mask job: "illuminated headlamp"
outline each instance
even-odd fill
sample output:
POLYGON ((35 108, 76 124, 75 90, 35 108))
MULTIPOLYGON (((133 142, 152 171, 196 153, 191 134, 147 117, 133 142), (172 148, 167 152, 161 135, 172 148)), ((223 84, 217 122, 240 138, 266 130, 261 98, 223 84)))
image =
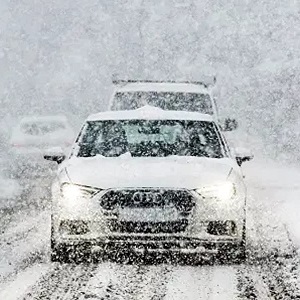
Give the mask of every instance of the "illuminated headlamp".
POLYGON ((64 183, 61 187, 61 195, 64 201, 73 202, 75 203, 82 200, 89 199, 99 192, 101 190, 85 186, 78 185, 74 184, 64 183))
POLYGON ((222 183, 210 186, 206 186, 195 190, 201 196, 206 199, 211 199, 223 201, 227 201, 234 197, 236 194, 236 187, 234 183, 230 182, 226 182, 222 183))

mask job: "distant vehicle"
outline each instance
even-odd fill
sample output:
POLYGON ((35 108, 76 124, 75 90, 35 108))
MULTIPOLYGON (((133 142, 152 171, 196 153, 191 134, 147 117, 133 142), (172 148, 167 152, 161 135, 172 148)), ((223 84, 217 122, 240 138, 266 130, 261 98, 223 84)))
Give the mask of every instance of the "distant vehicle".
POLYGON ((233 157, 217 125, 211 116, 195 112, 175 111, 167 111, 156 107, 147 106, 134 110, 104 112, 90 116, 86 121, 68 157, 61 153, 45 154, 44 159, 61 163, 52 187, 51 261, 67 261, 87 255, 110 255, 110 253, 171 253, 175 255, 193 255, 196 261, 204 256, 223 255, 230 258, 241 260, 245 258, 246 240, 246 191, 240 166, 244 161, 251 160, 250 156, 233 157))
POLYGON ((237 121, 231 118, 227 118, 223 121, 220 120, 216 99, 213 93, 216 81, 216 77, 208 77, 200 81, 165 81, 135 80, 112 80, 116 87, 109 105, 109 110, 121 110, 136 109, 145 105, 155 106, 165 110, 188 111, 198 112, 211 115, 214 119, 221 127, 223 131, 230 131, 235 130, 238 126, 237 121))
POLYGON ((21 175, 23 171, 29 170, 30 171, 34 170, 36 171, 46 165, 43 159, 43 154, 45 150, 51 147, 59 147, 66 151, 69 149, 73 142, 74 136, 74 132, 65 116, 36 116, 32 117, 24 117, 14 129, 10 141, 10 148, 9 152, 11 159, 11 171, 13 175, 21 175))

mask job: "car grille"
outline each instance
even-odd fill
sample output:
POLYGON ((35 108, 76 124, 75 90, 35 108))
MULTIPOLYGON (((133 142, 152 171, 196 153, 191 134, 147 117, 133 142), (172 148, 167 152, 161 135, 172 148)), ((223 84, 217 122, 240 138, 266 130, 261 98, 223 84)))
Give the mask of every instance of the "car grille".
POLYGON ((191 194, 185 190, 151 189, 127 189, 123 190, 109 190, 106 194, 101 197, 100 202, 101 207, 107 212, 112 212, 114 216, 112 219, 108 218, 108 225, 111 231, 125 233, 147 233, 151 234, 166 233, 175 233, 184 231, 188 225, 188 217, 194 206, 195 202, 191 194), (133 209, 139 208, 146 209, 158 208, 162 209, 171 207, 175 207, 178 212, 178 219, 173 220, 152 222, 148 220, 122 220, 118 219, 118 209, 122 209, 126 208, 133 209))
POLYGON ((194 200, 192 196, 188 191, 184 190, 167 190, 145 189, 139 189, 137 190, 129 189, 127 190, 110 190, 101 197, 100 202, 101 207, 107 210, 112 210, 118 207, 147 208, 160 207, 162 208, 168 206, 173 205, 181 212, 185 213, 189 213, 194 206, 194 200))
POLYGON ((134 222, 130 221, 126 222, 124 221, 110 220, 108 223, 109 229, 114 232, 127 233, 141 233, 148 234, 171 233, 176 233, 184 231, 188 225, 188 219, 181 219, 177 221, 165 222, 156 222, 158 223, 150 222, 134 222))

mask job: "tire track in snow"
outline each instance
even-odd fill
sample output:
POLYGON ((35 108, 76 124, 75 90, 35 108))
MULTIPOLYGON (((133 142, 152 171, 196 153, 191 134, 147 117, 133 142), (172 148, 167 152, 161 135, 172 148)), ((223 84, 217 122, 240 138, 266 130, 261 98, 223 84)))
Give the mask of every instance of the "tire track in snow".
POLYGON ((254 267, 246 265, 243 265, 238 268, 237 273, 237 278, 238 282, 237 289, 239 292, 238 298, 244 300, 269 300, 271 299, 269 291, 262 278, 254 267))
POLYGON ((50 267, 44 264, 36 264, 18 273, 16 277, 15 277, 13 281, 8 281, 4 286, 4 284, 0 286, 0 299, 9 300, 13 300, 20 299, 22 296, 30 286, 34 285, 34 283, 48 271, 49 268, 50 267))
POLYGON ((251 265, 240 267, 238 271, 238 287, 240 299, 255 299, 262 300, 266 299, 279 300, 285 300, 300 299, 300 292, 297 280, 299 277, 299 258, 296 256, 292 257, 284 256, 285 257, 277 256, 279 257, 270 256, 263 259, 261 258, 254 260, 251 265))
POLYGON ((299 266, 299 259, 297 255, 287 227, 282 222, 270 209, 266 204, 258 201, 253 197, 248 197, 252 205, 248 211, 248 234, 249 258, 248 265, 240 268, 238 273, 240 297, 242 299, 266 299, 281 300, 300 299, 299 287, 295 281, 296 276, 295 271, 299 266))
MULTIPOLYGON (((19 299, 28 300, 54 299, 71 300, 100 300, 110 299, 114 300, 121 299, 138 300, 155 299, 174 300, 179 299, 196 300, 219 300, 249 299, 254 300, 279 300, 300 299, 296 289, 291 285, 290 279, 284 276, 294 277, 295 272, 289 274, 290 269, 277 271, 271 266, 266 265, 264 261, 260 261, 260 265, 249 265, 245 264, 238 266, 223 265, 201 266, 196 267, 164 265, 155 266, 141 265, 125 265, 110 263, 79 265, 56 265, 27 292, 26 296, 19 299)), ((290 266, 295 270, 295 266, 290 266)))
POLYGON ((252 278, 252 281, 259 281, 262 283, 254 285, 258 287, 264 286, 268 292, 268 299, 283 300, 296 299, 300 299, 299 282, 296 280, 299 276, 299 258, 287 227, 276 213, 270 203, 277 205, 279 200, 274 204, 273 190, 269 190, 262 186, 257 186, 252 189, 252 193, 256 197, 249 197, 251 206, 249 210, 248 221, 248 227, 251 228, 250 241, 250 249, 249 266, 244 273, 244 277, 252 278))
POLYGON ((4 284, 8 282, 13 281, 16 276, 21 272, 22 272, 31 267, 33 267, 39 264, 45 263, 45 255, 44 251, 36 252, 30 254, 30 255, 21 261, 16 263, 9 268, 5 270, 4 274, 1 274, 0 279, 0 284, 4 284))
POLYGON ((45 210, 45 206, 41 207, 36 205, 47 198, 45 188, 48 183, 44 180, 39 180, 24 190, 22 196, 22 201, 16 199, 15 205, 1 210, 1 214, 7 214, 1 222, 2 233, 0 235, 0 282, 4 283, 16 276, 18 272, 24 271, 27 268, 39 262, 45 262, 50 231, 50 222, 49 211, 45 210), (27 204, 32 203, 33 207, 27 204))
POLYGON ((300 299, 299 279, 298 281, 299 275, 299 258, 295 255, 291 257, 289 256, 273 256, 266 258, 263 262, 256 266, 257 271, 260 273, 263 280, 268 287, 271 295, 274 300, 296 299, 300 299))
POLYGON ((45 258, 48 246, 48 238, 49 228, 47 219, 48 213, 44 212, 36 216, 28 218, 23 221, 16 224, 11 224, 11 225, 4 234, 0 235, 0 283, 15 275, 16 273, 37 262, 42 262, 45 258))
POLYGON ((232 266, 220 266, 216 265, 212 266, 204 266, 206 265, 198 267, 174 267, 167 284, 165 300, 179 300, 183 299, 190 300, 207 300, 211 299, 218 300, 233 300, 237 298, 237 287, 236 268, 232 266))
POLYGON ((57 299, 65 300, 69 299, 76 300, 82 299, 82 295, 87 283, 97 268, 97 265, 93 264, 80 265, 62 264, 63 265, 56 264, 50 272, 49 272, 28 291, 25 296, 20 299, 25 300, 52 300, 57 299))
POLYGON ((127 299, 131 300, 136 299, 142 300, 151 299, 163 299, 165 292, 165 284, 167 280, 167 275, 172 267, 163 265, 159 266, 137 265, 114 265, 114 267, 107 272, 108 276, 98 272, 89 284, 88 290, 93 291, 88 294, 85 297, 89 299, 127 299))
POLYGON ((142 300, 151 299, 163 299, 164 295, 164 284, 167 279, 167 274, 170 268, 165 266, 122 265, 110 263, 102 263, 97 266, 96 264, 88 265, 58 265, 31 288, 24 297, 19 299, 26 300, 39 300, 43 299, 54 300, 81 300, 88 299, 92 300, 107 299, 138 299, 142 300))
POLYGON ((0 235, 0 247, 3 247, 3 244, 10 245, 19 241, 24 240, 30 238, 29 235, 38 233, 41 229, 41 224, 44 225, 45 230, 49 231, 48 225, 50 224, 50 219, 49 215, 50 215, 49 211, 45 211, 33 216, 27 216, 23 220, 13 224, 11 224, 7 230, 0 235))

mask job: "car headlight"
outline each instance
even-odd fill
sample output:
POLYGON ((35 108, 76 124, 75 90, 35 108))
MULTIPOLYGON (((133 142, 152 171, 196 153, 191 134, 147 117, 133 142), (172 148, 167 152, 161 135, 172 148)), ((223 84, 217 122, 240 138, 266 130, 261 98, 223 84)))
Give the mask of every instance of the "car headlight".
POLYGON ((206 186, 195 190, 197 193, 204 198, 208 198, 223 201, 227 201, 234 197, 236 194, 236 187, 234 183, 230 182, 226 182, 222 183, 210 186, 206 186))
POLYGON ((87 202, 85 201, 91 198, 99 192, 102 190, 74 184, 66 183, 64 183, 61 187, 61 199, 64 204, 65 205, 70 207, 74 206, 75 207, 83 204, 87 202))

